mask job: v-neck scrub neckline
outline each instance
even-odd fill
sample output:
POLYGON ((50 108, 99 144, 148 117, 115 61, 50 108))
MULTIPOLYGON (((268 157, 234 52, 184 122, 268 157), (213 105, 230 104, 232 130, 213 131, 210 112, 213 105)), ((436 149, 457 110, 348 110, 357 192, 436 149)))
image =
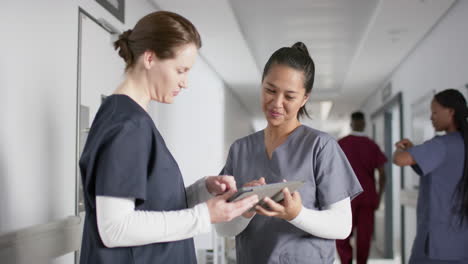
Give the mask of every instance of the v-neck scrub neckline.
POLYGON ((276 151, 281 151, 281 148, 286 145, 292 140, 293 140, 294 136, 300 132, 298 132, 303 126, 302 124, 297 127, 289 134, 284 142, 278 146, 273 150, 271 159, 269 158, 268 153, 265 142, 265 129, 261 130, 262 133, 259 133, 261 142, 263 142, 263 145, 266 158, 267 159, 270 161, 274 158, 274 155, 276 151))

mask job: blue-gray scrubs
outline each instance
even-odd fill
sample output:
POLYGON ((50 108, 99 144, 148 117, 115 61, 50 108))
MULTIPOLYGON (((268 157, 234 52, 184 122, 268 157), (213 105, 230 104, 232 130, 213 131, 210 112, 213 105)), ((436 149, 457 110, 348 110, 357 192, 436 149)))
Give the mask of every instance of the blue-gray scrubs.
POLYGON ((187 208, 187 204, 184 183, 178 165, 167 148, 164 141, 147 112, 130 98, 124 95, 113 95, 106 98, 101 106, 94 120, 83 152, 80 161, 80 166, 84 191, 86 215, 83 233, 80 264, 127 264, 132 263, 139 264, 196 263, 193 239, 162 243, 156 243, 140 246, 113 248, 106 248, 98 233, 95 196, 131 197, 136 199, 136 210, 161 211, 179 210, 187 208))
POLYGON ((460 217, 456 214, 456 204, 459 199, 457 191, 457 185, 463 174, 465 152, 463 138, 459 132, 453 132, 443 136, 437 136, 420 145, 412 147, 408 151, 416 162, 413 168, 420 176, 420 184, 417 208, 417 234, 413 246, 410 263, 468 263, 468 225, 459 226, 460 217))
MULTIPOLYGON (((303 125, 293 131, 284 143, 274 150, 271 161, 267 156, 264 141, 264 130, 238 140, 231 146, 228 158, 222 174, 234 175, 239 188, 246 183, 264 176, 268 183, 282 182, 284 178, 289 181, 300 180, 307 181, 299 190, 303 204, 306 208, 318 210, 348 197, 353 198, 362 191, 361 187, 351 167, 336 141, 327 134, 303 125)), ((298 228, 286 221, 278 218, 255 215, 245 230, 236 237, 237 262, 242 264, 275 263, 333 263, 335 254, 335 240, 316 237, 298 228)))

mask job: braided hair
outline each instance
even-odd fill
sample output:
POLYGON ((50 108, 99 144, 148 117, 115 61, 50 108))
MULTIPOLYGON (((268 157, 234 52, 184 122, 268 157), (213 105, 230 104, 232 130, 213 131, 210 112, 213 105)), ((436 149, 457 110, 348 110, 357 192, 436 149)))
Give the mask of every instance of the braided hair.
POLYGON ((467 120, 468 116, 468 109, 466 101, 464 97, 458 90, 452 89, 448 89, 438 93, 434 96, 434 100, 441 105, 446 108, 450 108, 454 110, 454 114, 453 118, 458 131, 460 132, 463 138, 465 150, 464 163, 463 175, 457 186, 457 194, 459 195, 460 199, 456 207, 457 211, 461 217, 461 222, 467 219, 468 215, 468 124, 467 120))

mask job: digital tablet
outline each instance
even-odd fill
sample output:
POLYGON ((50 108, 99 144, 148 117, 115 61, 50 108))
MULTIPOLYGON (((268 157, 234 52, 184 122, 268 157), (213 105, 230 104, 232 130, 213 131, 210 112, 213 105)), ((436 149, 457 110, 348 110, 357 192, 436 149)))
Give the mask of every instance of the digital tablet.
POLYGON ((282 190, 287 187, 291 193, 295 191, 304 184, 304 181, 292 181, 290 182, 283 182, 263 185, 259 186, 247 187, 243 187, 241 188, 227 200, 229 202, 236 201, 254 194, 258 195, 259 200, 259 204, 262 205, 263 203, 263 198, 268 197, 277 202, 281 202, 284 198, 282 190))

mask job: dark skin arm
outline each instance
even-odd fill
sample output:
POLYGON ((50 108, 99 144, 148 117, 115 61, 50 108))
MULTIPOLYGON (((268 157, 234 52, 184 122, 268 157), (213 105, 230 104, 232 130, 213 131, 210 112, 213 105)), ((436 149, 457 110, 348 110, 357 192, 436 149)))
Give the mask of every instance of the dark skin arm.
POLYGON ((409 152, 406 150, 413 146, 413 143, 408 139, 403 139, 395 144, 396 148, 396 149, 393 155, 393 163, 399 166, 405 166, 414 165, 417 163, 416 162, 409 152))

